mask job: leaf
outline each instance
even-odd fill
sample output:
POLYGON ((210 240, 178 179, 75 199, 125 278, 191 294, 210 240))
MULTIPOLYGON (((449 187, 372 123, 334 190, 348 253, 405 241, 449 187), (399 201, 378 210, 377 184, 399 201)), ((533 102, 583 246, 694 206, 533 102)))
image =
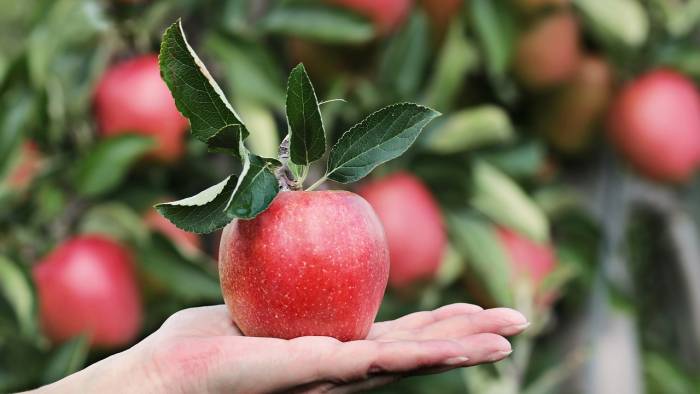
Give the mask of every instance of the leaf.
POLYGON ((61 345, 51 356, 44 370, 42 378, 42 384, 48 384, 59 380, 81 369, 85 364, 87 358, 89 347, 88 337, 85 334, 72 339, 61 345))
POLYGON ((271 203, 279 191, 279 184, 272 168, 278 164, 268 159, 262 158, 254 154, 247 152, 244 147, 241 152, 244 160, 243 168, 237 184, 232 196, 225 209, 230 218, 252 219, 267 208, 271 203))
POLYGON ((137 250, 138 255, 139 267, 151 279, 159 285, 164 287, 173 296, 187 302, 221 302, 221 292, 219 283, 215 276, 210 274, 201 266, 184 258, 175 248, 169 240, 160 234, 153 234, 150 242, 137 250))
POLYGON ((427 89, 425 102, 440 111, 446 111, 452 108, 456 97, 463 87, 466 76, 477 69, 479 65, 479 54, 472 41, 465 36, 463 23, 459 20, 455 20, 450 26, 444 43, 438 55, 434 71, 430 79, 427 89), (454 56, 457 52, 460 56, 454 56))
POLYGON ((511 11, 509 2, 488 0, 472 0, 470 2, 472 21, 486 58, 486 65, 490 75, 495 76, 502 76, 508 71, 513 51, 515 34, 514 27, 516 23, 511 11))
POLYGON ((358 44, 367 42, 373 38, 375 34, 373 24, 368 19, 339 8, 321 5, 289 4, 273 8, 261 21, 261 26, 264 31, 287 36, 294 36, 329 43, 342 44, 358 44))
POLYGON ((428 149, 434 152, 449 154, 464 151, 489 144, 509 141, 514 138, 514 131, 508 114, 498 106, 492 105, 483 105, 478 107, 460 111, 452 114, 437 128, 431 132, 426 143, 428 149))
POLYGON ((35 95, 27 89, 18 88, 3 93, 0 98, 0 175, 4 176, 8 172, 14 152, 20 144, 24 134, 36 117, 36 111, 37 107, 35 95))
POLYGON ((82 233, 90 234, 99 233, 107 235, 114 239, 122 241, 126 243, 139 243, 147 240, 149 232, 141 216, 126 204, 115 202, 109 202, 92 207, 89 211, 82 215, 78 230, 82 233))
POLYGON ((153 140, 148 137, 132 134, 123 134, 102 141, 82 159, 77 164, 77 170, 75 180, 76 187, 81 194, 88 196, 97 196, 109 192, 119 185, 133 164, 145 154, 153 145, 153 140))
POLYGON ((402 103, 385 107, 373 113, 344 133, 330 151, 328 169, 326 173, 326 178, 343 183, 354 182, 364 177, 378 165, 395 158, 402 154, 411 146, 425 126, 440 114, 432 109, 412 103, 402 103))
POLYGON ((209 145, 210 149, 227 151, 235 154, 239 153, 236 147, 238 140, 247 137, 248 131, 238 115, 232 107, 219 86, 194 51, 187 42, 179 19, 165 31, 161 45, 159 60, 162 77, 170 89, 177 107, 182 114, 189 119, 193 136, 209 145))
POLYGON ((480 152, 478 156, 499 169, 509 176, 516 178, 531 178, 537 176, 543 169, 546 151, 540 140, 532 140, 505 147, 505 149, 485 152, 480 152))
POLYGON ((245 114, 245 120, 250 129, 256 131, 248 136, 245 142, 250 151, 262 157, 277 157, 279 151, 280 139, 276 122, 273 112, 264 106, 241 97, 235 101, 235 105, 245 114))
POLYGON ((290 136, 290 158, 293 163, 301 165, 307 165, 322 157, 325 152, 326 145, 324 128, 317 98, 312 84, 303 64, 299 64, 290 73, 287 87, 286 110, 290 136))
POLYGON ((430 53, 430 35, 428 22, 424 12, 415 12, 399 33, 393 37, 384 51, 381 59, 379 71, 379 80, 381 84, 396 93, 398 97, 410 97, 415 96, 420 84, 423 79, 426 66, 428 62, 430 53))
POLYGON ((513 295, 511 291, 511 275, 507 256, 493 227, 487 223, 467 213, 448 213, 447 222, 454 240, 454 247, 465 256, 470 272, 474 272, 485 285, 489 293, 499 305, 513 305, 513 295))
POLYGON ((645 43, 649 32, 649 19, 642 5, 637 0, 574 0, 575 6, 581 10, 584 16, 588 20, 590 28, 595 36, 603 42, 613 46, 622 46, 632 48, 639 48, 645 43))
POLYGON ((162 215, 178 227, 186 231, 198 233, 209 233, 223 227, 231 221, 231 218, 226 215, 225 209, 232 195, 238 179, 237 177, 232 175, 215 185, 210 187, 194 196, 177 201, 159 204, 155 206, 156 210, 162 215))
POLYGON ((470 202, 474 207, 497 223, 515 230, 538 242, 546 242, 549 238, 549 225, 547 219, 539 208, 516 183, 494 167, 482 161, 477 161, 473 169, 473 193, 470 202))
POLYGON ((0 291, 12 308, 16 316, 20 330, 26 337, 31 337, 37 333, 36 320, 36 302, 34 292, 29 281, 25 275, 17 265, 5 257, 0 254, 0 291))

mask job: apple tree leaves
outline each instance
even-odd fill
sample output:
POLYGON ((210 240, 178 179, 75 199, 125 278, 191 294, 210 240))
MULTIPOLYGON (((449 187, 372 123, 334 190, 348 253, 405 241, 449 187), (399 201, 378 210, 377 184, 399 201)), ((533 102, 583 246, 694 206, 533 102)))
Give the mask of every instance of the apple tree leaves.
MULTIPOLYGON (((166 30, 162 41, 159 59, 161 74, 171 92, 179 111, 189 119, 193 136, 206 144, 210 151, 227 153, 241 160, 242 170, 238 176, 233 175, 194 196, 177 201, 157 205, 156 210, 180 228, 191 232, 206 233, 219 229, 235 219, 252 219, 268 208, 282 187, 289 187, 290 183, 285 178, 290 173, 298 179, 292 179, 292 189, 300 187, 311 163, 323 157, 326 150, 326 137, 318 99, 310 79, 303 65, 299 64, 291 71, 287 85, 286 112, 289 129, 284 144, 289 144, 289 161, 262 157, 254 154, 245 147, 244 142, 250 131, 232 107, 219 86, 186 40, 180 20, 166 30)), ((440 114, 432 109, 411 103, 402 103, 389 106, 375 112, 345 132, 330 151, 326 173, 314 186, 326 180, 348 183, 361 179, 377 166, 402 154, 411 146, 427 123, 440 114)))

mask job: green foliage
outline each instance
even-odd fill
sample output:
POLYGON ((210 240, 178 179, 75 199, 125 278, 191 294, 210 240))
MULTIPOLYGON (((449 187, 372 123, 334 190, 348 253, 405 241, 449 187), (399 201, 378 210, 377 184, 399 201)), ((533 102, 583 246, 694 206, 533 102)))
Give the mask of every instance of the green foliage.
POLYGON ((303 64, 299 64, 290 73, 287 88, 286 110, 290 139, 289 152, 291 161, 296 164, 307 165, 323 156, 326 148, 325 133, 318 102, 315 91, 303 64))

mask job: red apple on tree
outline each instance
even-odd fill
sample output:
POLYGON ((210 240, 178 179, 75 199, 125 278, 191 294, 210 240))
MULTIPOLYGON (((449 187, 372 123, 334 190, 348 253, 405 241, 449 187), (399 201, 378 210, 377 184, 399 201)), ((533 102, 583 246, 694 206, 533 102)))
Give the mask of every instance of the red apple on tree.
POLYGON ((496 230, 501 243, 506 253, 514 277, 520 277, 529 280, 533 285, 534 289, 538 289, 546 277, 553 272, 556 267, 556 258, 551 245, 538 243, 510 229, 504 227, 500 227, 496 230))
POLYGON ((391 32, 401 25, 405 20, 409 13, 412 6, 413 0, 325 0, 329 3, 338 5, 354 11, 367 17, 373 21, 377 31, 381 34, 386 34, 391 32))
POLYGON ((88 334, 92 345, 98 347, 115 347, 124 346, 134 340, 139 331, 142 319, 142 312, 139 291, 134 271, 134 263, 128 250, 116 242, 98 235, 81 235, 68 240, 60 245, 36 265, 32 271, 39 298, 41 322, 46 335, 54 342, 61 342, 82 334, 88 334))
POLYGON ((153 137, 156 145, 150 155, 163 161, 174 161, 182 155, 184 147, 183 139, 188 125, 187 121, 178 111, 167 87, 161 80, 157 55, 149 54, 130 59, 117 64, 108 69, 99 81, 94 96, 94 109, 100 132, 104 137, 126 133, 137 133, 153 137))
POLYGON ((698 165, 700 158, 700 96, 693 82, 678 72, 666 69, 659 69, 647 73, 628 83, 615 99, 609 115, 609 130, 612 141, 633 166, 643 174, 657 180, 669 182, 683 182, 689 179, 698 165))
POLYGON ((544 89, 560 84, 568 80, 575 74, 579 64, 580 58, 579 27, 574 15, 570 12, 558 12, 536 21, 534 25, 525 30, 518 38, 513 63, 514 72, 520 81, 527 87, 531 89, 544 89))
POLYGON ((42 155, 37 145, 34 141, 28 140, 22 143, 18 154, 14 163, 11 167, 8 175, 5 181, 9 188, 13 190, 23 190, 27 188, 33 180, 41 166, 42 155))
POLYGON ((387 237, 391 260, 389 283, 393 288, 403 288, 421 280, 431 279, 438 271, 446 245, 446 235, 439 207, 427 187, 417 177, 405 172, 400 172, 378 180, 366 183, 357 192, 371 204, 383 224, 387 237))
POLYGON ((369 204, 359 196, 346 191, 312 191, 327 180, 343 183, 355 182, 368 174, 377 166, 400 155, 410 147, 426 124, 440 114, 431 109, 411 103, 396 104, 380 109, 346 131, 330 150, 325 174, 305 191, 301 191, 311 163, 325 156, 325 132, 315 91, 303 65, 299 65, 292 70, 287 85, 286 113, 289 133, 280 146, 279 158, 263 158, 248 151, 243 143, 249 132, 186 41, 180 24, 176 23, 165 32, 160 55, 162 75, 184 115, 191 120, 193 135, 214 150, 228 153, 241 161, 242 171, 192 197, 156 206, 157 210, 181 229, 205 234, 224 227, 219 254, 219 268, 223 295, 233 320, 245 335, 290 338, 311 335, 331 336, 344 341, 365 338, 376 315, 387 283, 389 268, 389 250, 381 223, 369 204), (206 122, 198 121, 215 108, 220 117, 208 117, 206 122))

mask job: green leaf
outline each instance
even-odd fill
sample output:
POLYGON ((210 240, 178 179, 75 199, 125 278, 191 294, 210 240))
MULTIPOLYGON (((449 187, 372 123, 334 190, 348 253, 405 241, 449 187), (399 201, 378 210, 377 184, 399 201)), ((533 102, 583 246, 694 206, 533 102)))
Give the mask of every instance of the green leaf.
POLYGON ((75 180, 75 185, 80 193, 87 196, 96 196, 110 191, 120 184, 133 164, 145 154, 153 145, 153 140, 148 137, 132 134, 125 134, 103 140, 83 158, 77 164, 77 170, 75 180))
POLYGON ((194 196, 177 201, 159 204, 155 206, 158 212, 178 227, 186 231, 198 233, 209 233, 223 227, 231 221, 231 218, 226 215, 225 209, 231 197, 237 183, 238 178, 232 175, 215 185, 210 187, 194 196))
POLYGON ((261 21, 261 28, 267 32, 289 36, 289 35, 328 43, 360 44, 371 40, 375 34, 373 24, 368 19, 339 8, 321 5, 290 4, 273 8, 261 21))
POLYGON ((21 143, 24 134, 36 117, 36 102, 35 95, 27 89, 18 88, 3 93, 0 99, 0 175, 4 176, 9 170, 11 160, 14 156, 13 153, 21 143))
POLYGON ((126 204, 115 202, 110 202, 92 207, 89 211, 82 215, 78 230, 81 233, 91 234, 98 233, 107 235, 114 239, 130 243, 132 242, 137 243, 147 240, 149 232, 141 216, 126 204))
POLYGON ((303 64, 299 64, 290 73, 287 87, 286 110, 290 136, 290 158, 293 163, 301 165, 307 165, 322 157, 326 149, 325 133, 318 102, 313 86, 303 64))
POLYGON ((504 149, 479 153, 478 156, 499 169, 509 176, 516 178, 531 178, 537 176, 543 167, 546 153, 541 141, 537 140, 532 140, 505 147, 504 149))
POLYGON ((423 77, 430 53, 430 35, 428 21, 423 12, 415 12, 398 34, 393 37, 384 51, 380 62, 379 77, 380 84, 396 93, 398 97, 410 97, 415 96, 423 77))
POLYGON ((540 209, 525 193, 516 183, 494 167, 482 161, 477 161, 473 169, 473 193, 470 202, 474 207, 497 223, 520 232, 538 242, 546 242, 549 238, 549 227, 548 220, 540 209))
POLYGON ((244 160, 243 168, 237 184, 232 196, 225 209, 230 218, 252 219, 267 208, 271 203, 279 191, 279 184, 274 172, 274 167, 280 164, 270 159, 262 158, 254 154, 247 152, 244 147, 241 151, 244 160))
POLYGON ((42 378, 42 384, 48 384, 59 380, 81 369, 85 364, 87 358, 89 347, 88 337, 84 335, 72 339, 61 345, 51 356, 44 370, 42 378))
POLYGON ((464 110, 451 114, 440 126, 431 132, 426 143, 428 149, 434 152, 449 154, 464 151, 489 144, 509 141, 514 138, 514 131, 508 114, 498 106, 492 105, 483 105, 478 107, 464 110))
POLYGON ((161 74, 172 94, 178 109, 190 122, 193 136, 209 145, 210 149, 221 150, 237 154, 237 142, 248 136, 248 130, 225 96, 221 89, 194 51, 189 45, 185 37, 180 19, 168 28, 164 34, 161 46, 159 59, 161 74))
POLYGON ((516 23, 510 7, 510 2, 504 1, 482 0, 472 0, 470 2, 472 21, 486 58, 486 65, 490 75, 495 76, 502 76, 508 71, 513 51, 515 34, 514 27, 516 23))
POLYGON ((462 88, 467 75, 479 68, 479 54, 473 42, 467 38, 461 20, 451 23, 447 36, 438 56, 434 71, 428 84, 425 102, 440 111, 447 111, 453 107, 455 99, 462 88))
POLYGON ((591 30, 598 39, 609 45, 633 48, 639 48, 645 43, 649 32, 649 19, 641 3, 635 0, 574 0, 575 6, 579 8, 587 20, 591 30))
POLYGON ((159 285, 164 287, 173 296, 187 302, 221 302, 221 292, 219 283, 215 275, 208 273, 203 266, 184 258, 175 248, 169 240, 160 234, 153 234, 150 242, 137 250, 138 254, 139 268, 151 279, 159 285))
POLYGON ((493 226, 467 213, 449 213, 447 217, 447 222, 450 229, 450 233, 454 239, 454 247, 466 258, 470 272, 474 272, 485 285, 489 293, 499 305, 513 305, 513 295, 511 291, 511 280, 510 267, 506 253, 502 246, 493 226))
POLYGON ((337 182, 346 183, 357 181, 365 176, 380 164, 384 163, 401 155, 411 146, 425 126, 440 114, 432 109, 412 103, 402 103, 385 107, 373 113, 344 133, 330 151, 328 167, 326 177, 337 182))
POLYGON ((0 254, 0 291, 12 308, 17 318, 21 332, 29 338, 37 333, 36 320, 36 303, 34 293, 29 281, 26 276, 17 265, 0 254))

